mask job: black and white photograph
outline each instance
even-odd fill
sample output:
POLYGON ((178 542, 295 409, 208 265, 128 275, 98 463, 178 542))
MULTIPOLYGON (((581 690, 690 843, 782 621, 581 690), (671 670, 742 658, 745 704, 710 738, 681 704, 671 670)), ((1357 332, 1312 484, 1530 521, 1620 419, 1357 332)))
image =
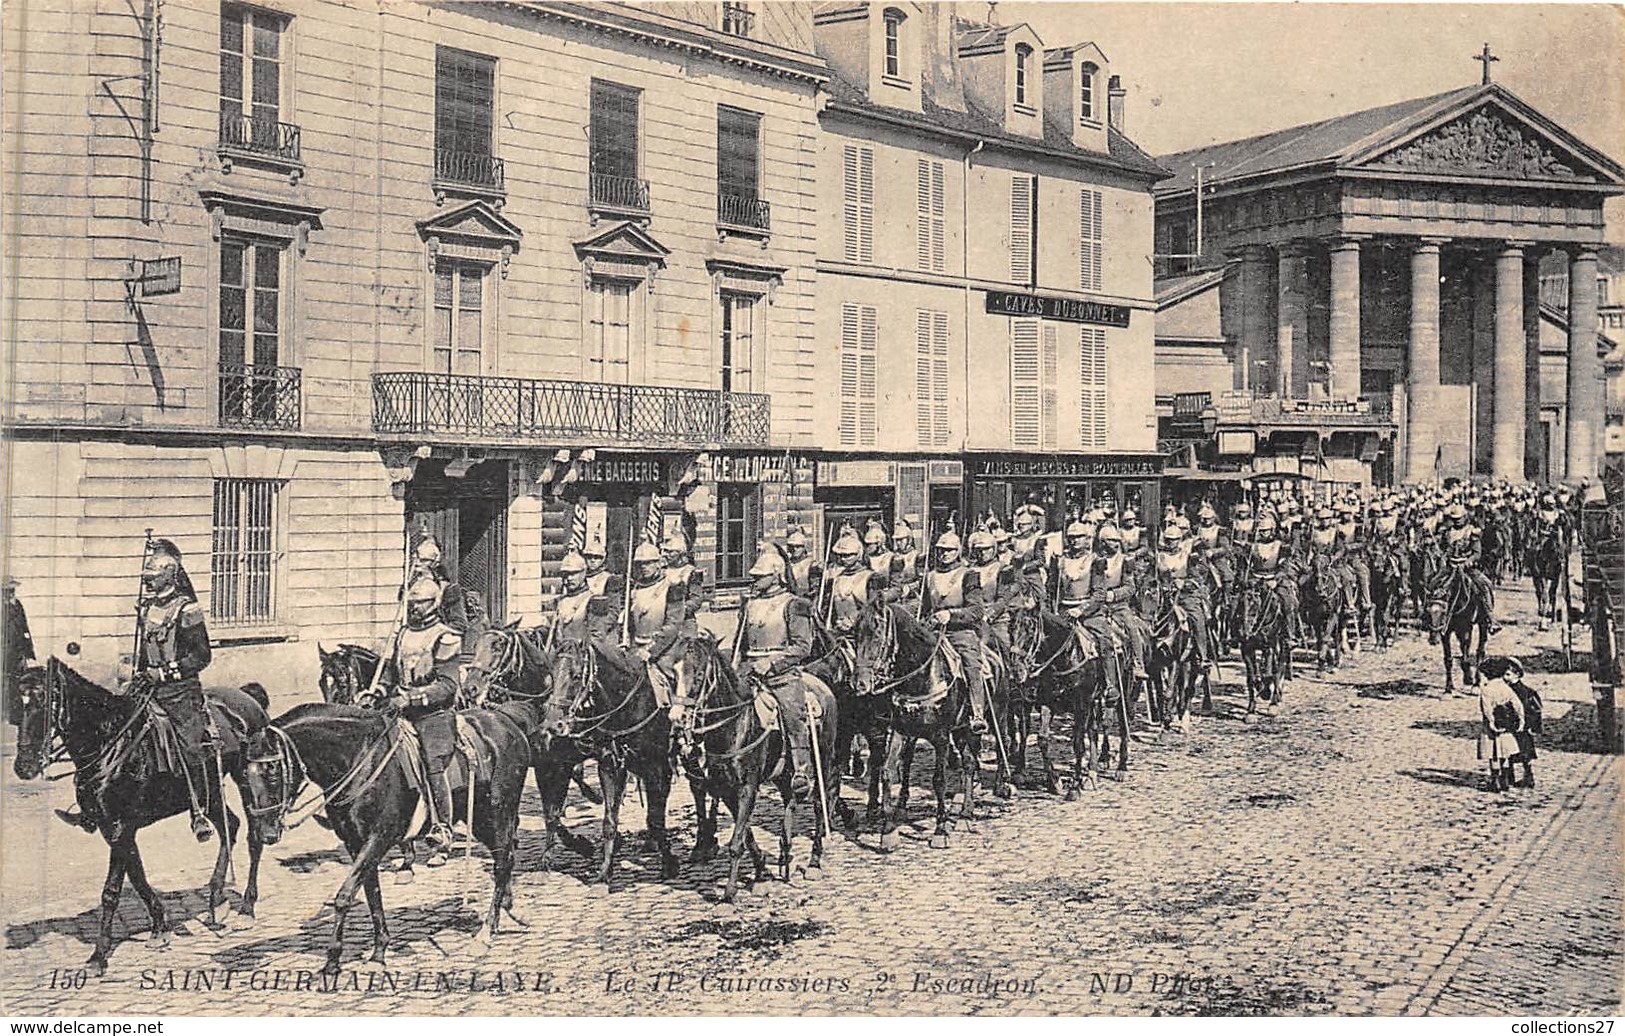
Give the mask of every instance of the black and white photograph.
POLYGON ((1625 611, 1625 7, 1594 4, 1041 2, 933 0, 3 0, 0 59, 0 1015, 18 1019, 322 1018, 361 1027, 545 1016, 1519 1018, 1527 1032, 1608 1032, 1625 1009, 1625 871, 1619 687, 1625 611))

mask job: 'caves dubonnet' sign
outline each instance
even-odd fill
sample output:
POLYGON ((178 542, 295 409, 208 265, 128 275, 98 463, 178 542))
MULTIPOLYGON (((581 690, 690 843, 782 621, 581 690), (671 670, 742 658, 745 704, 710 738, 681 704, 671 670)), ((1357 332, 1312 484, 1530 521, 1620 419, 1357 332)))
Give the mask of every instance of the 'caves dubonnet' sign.
POLYGON ((991 290, 986 293, 986 313, 1016 317, 1025 317, 1126 328, 1130 322, 1130 311, 1128 307, 1050 295, 991 290))

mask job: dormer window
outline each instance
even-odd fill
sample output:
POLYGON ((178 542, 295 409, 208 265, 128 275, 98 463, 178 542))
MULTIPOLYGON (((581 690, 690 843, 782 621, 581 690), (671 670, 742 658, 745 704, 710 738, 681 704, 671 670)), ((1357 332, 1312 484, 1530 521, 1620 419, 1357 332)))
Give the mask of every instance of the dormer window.
POLYGON ((902 28, 905 17, 902 11, 891 7, 884 12, 885 51, 884 64, 884 75, 893 78, 902 78, 901 42, 902 28))
POLYGON ((1081 67, 1079 74, 1079 112, 1080 122, 1099 122, 1096 110, 1095 87, 1098 70, 1094 64, 1086 64, 1081 67))
POLYGON ((1033 51, 1031 47, 1025 44, 1019 44, 1015 49, 1015 98, 1014 103, 1018 106, 1030 107, 1028 84, 1033 51))

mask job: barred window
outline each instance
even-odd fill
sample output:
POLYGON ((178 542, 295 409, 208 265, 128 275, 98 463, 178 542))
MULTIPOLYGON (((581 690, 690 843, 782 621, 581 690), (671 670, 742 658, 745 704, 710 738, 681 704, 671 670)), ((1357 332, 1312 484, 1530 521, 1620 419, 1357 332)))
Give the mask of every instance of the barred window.
POLYGON ((492 155, 495 66, 494 58, 443 47, 436 47, 436 149, 443 152, 488 157, 492 155))
POLYGON ((281 483, 266 479, 227 478, 214 480, 213 525, 210 584, 210 620, 213 625, 262 625, 277 621, 276 572, 280 554, 277 548, 277 507, 281 483))

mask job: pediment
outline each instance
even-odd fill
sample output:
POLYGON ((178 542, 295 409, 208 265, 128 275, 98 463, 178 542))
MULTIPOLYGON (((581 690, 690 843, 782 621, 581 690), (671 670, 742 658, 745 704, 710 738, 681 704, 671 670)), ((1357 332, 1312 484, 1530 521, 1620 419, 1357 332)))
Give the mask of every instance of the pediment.
POLYGON ((1426 122, 1372 143, 1347 159, 1343 165, 1380 171, 1524 182, 1535 181, 1581 184, 1620 184, 1620 170, 1616 165, 1531 109, 1511 105, 1500 92, 1481 97, 1465 109, 1436 113, 1426 122))
POLYGON ((588 238, 574 242, 574 247, 578 255, 584 259, 606 260, 611 262, 663 266, 671 252, 636 221, 621 221, 588 238))
POLYGON ((474 200, 416 222, 417 229, 425 239, 436 238, 446 241, 480 245, 499 249, 506 245, 510 251, 517 251, 522 237, 521 229, 503 216, 485 200, 474 200))

